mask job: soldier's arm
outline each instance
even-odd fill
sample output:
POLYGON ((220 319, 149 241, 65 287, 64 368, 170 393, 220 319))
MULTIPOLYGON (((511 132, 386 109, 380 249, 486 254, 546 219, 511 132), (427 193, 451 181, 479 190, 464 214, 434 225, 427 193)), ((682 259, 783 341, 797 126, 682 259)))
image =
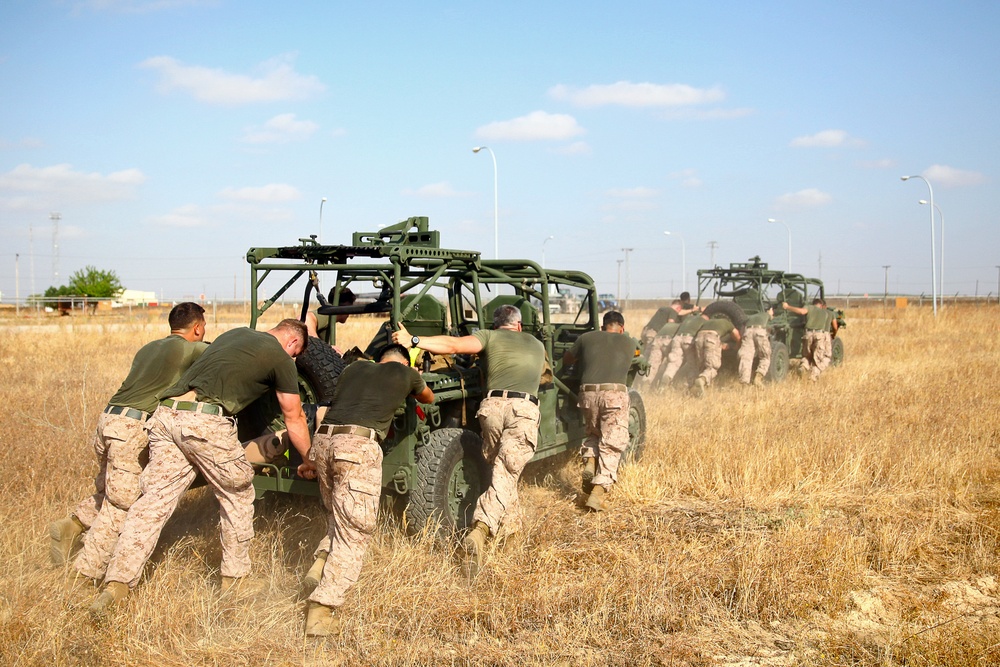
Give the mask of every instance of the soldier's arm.
POLYGON ((807 308, 801 307, 796 307, 792 306, 786 302, 782 302, 782 308, 787 311, 795 314, 802 315, 806 315, 808 312, 807 308))
POLYGON ((434 399, 433 391, 428 387, 426 385, 422 391, 414 395, 415 399, 419 402, 425 404, 429 404, 433 403, 434 399))
POLYGON ((302 457, 303 462, 298 469, 300 476, 310 479, 315 478, 315 470, 308 457, 310 446, 310 437, 307 420, 302 408, 301 400, 298 394, 276 392, 277 399, 283 414, 289 438, 292 444, 302 457))
MULTIPOLYGON (((482 351, 482 343, 475 336, 468 336, 456 337, 444 335, 419 337, 419 343, 416 347, 435 354, 474 354, 482 351)), ((398 330, 392 334, 392 341, 409 349, 413 346, 412 337, 401 323, 398 330)))

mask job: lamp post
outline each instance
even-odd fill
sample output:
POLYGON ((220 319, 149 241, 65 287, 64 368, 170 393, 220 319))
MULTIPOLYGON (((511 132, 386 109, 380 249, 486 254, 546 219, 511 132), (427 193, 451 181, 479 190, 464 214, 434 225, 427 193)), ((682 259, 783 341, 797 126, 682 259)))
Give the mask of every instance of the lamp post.
POLYGON ((906 181, 912 178, 923 180, 927 186, 929 191, 930 211, 931 252, 932 280, 932 293, 933 313, 936 318, 937 312, 937 293, 936 258, 935 248, 934 227, 934 210, 933 191, 930 182, 924 177, 920 175, 908 175, 900 177, 902 181, 906 181))
POLYGON ((321 244, 323 240, 322 235, 322 227, 323 211, 323 207, 328 198, 323 197, 320 204, 319 211, 319 240, 321 244))
POLYGON ((781 220, 777 220, 769 217, 768 222, 771 223, 779 223, 785 226, 787 231, 788 239, 788 266, 787 271, 791 274, 791 260, 792 252, 791 235, 790 228, 787 223, 781 220))
POLYGON ((544 269, 546 268, 545 251, 545 244, 549 241, 555 239, 554 235, 550 235, 543 241, 542 248, 542 268, 544 269))
MULTIPOLYGON (((940 223, 940 243, 938 261, 939 266, 938 281, 939 286, 938 293, 942 309, 944 302, 944 280, 943 276, 944 256, 944 216, 939 206, 935 203, 933 207, 937 212, 940 223)), ((918 201, 922 205, 926 205, 930 202, 922 199, 918 201)))
POLYGON ((473 153, 478 153, 482 150, 487 150, 490 154, 493 162, 494 172, 494 233, 495 259, 499 259, 498 242, 498 185, 497 164, 494 152, 487 146, 479 146, 472 149, 473 153))
POLYGON ((888 273, 891 266, 889 265, 883 265, 885 272, 884 298, 884 305, 887 305, 888 289, 888 273))
POLYGON ((686 245, 682 235, 676 232, 664 231, 664 234, 670 236, 675 236, 680 239, 682 247, 682 292, 686 292, 686 245))

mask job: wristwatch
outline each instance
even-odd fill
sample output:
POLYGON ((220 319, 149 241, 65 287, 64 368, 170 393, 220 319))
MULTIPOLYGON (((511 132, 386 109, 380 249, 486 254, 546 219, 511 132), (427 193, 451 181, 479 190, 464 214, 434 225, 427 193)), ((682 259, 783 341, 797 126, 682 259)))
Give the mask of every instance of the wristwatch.
POLYGON ((411 337, 411 345, 412 347, 416 347, 418 346, 420 341, 420 337, 415 335, 411 337))

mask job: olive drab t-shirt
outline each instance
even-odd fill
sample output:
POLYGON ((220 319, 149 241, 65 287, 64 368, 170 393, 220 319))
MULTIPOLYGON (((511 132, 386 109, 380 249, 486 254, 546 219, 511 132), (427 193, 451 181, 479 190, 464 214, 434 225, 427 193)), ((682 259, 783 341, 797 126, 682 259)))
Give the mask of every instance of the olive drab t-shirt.
POLYGON ((767 327, 770 320, 770 315, 766 312, 755 313, 747 317, 746 327, 767 327))
POLYGON ((176 334, 172 334, 168 337, 145 344, 135 355, 129 373, 119 389, 109 401, 109 405, 134 408, 147 413, 153 413, 158 405, 158 396, 163 390, 177 382, 181 376, 209 345, 203 342, 191 342, 176 334))
POLYGON ((483 350, 480 354, 484 356, 485 362, 487 390, 499 390, 516 391, 536 395, 538 391, 545 358, 545 349, 542 343, 530 334, 505 329, 481 330, 472 334, 483 344, 483 350))
POLYGON ((713 331, 719 334, 721 337, 731 333, 734 327, 731 321, 726 318, 720 317, 718 318, 712 318, 706 321, 704 321, 699 333, 703 331, 713 331))
POLYGON ((571 352, 581 366, 581 384, 597 384, 610 383, 625 384, 627 380, 628 370, 638 350, 638 343, 626 334, 603 331, 584 332, 575 342, 571 352))
POLYGON ((806 320, 805 324, 807 330, 825 330, 829 329, 831 322, 831 314, 829 310, 821 306, 810 305, 806 306, 807 312, 805 316, 806 320))
POLYGON ((194 388, 197 400, 222 406, 228 415, 236 414, 270 388, 281 393, 298 394, 297 368, 293 359, 288 355, 277 338, 269 333, 244 327, 227 331, 220 335, 174 385, 161 393, 160 398, 176 397, 194 388))
POLYGON ((660 330, 664 325, 670 322, 679 322, 681 318, 679 314, 670 306, 658 308, 644 329, 652 329, 656 331, 660 330))
POLYGON ((658 331, 656 336, 669 336, 671 337, 677 334, 681 322, 677 321, 675 322, 670 322, 661 327, 658 331))
POLYGON ((701 328, 702 324, 706 322, 704 318, 697 314, 693 314, 683 319, 675 335, 695 335, 701 328))
POLYGON ((331 406, 324 419, 324 424, 346 424, 362 426, 375 430, 384 438, 397 408, 403 403, 408 395, 422 393, 426 385, 420 374, 414 369, 401 363, 391 362, 381 363, 359 360, 350 364, 340 375, 331 406))

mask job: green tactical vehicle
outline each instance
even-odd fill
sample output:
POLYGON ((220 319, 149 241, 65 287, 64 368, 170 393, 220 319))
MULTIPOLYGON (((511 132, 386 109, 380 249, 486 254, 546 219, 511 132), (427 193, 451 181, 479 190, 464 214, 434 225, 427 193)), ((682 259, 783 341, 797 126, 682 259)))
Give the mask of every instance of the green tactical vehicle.
MULTIPOLYGON (((743 263, 731 263, 728 269, 719 267, 697 271, 698 281, 698 305, 703 299, 713 302, 706 306, 706 312, 725 312, 742 333, 747 316, 765 311, 765 302, 774 306, 774 316, 769 325, 772 350, 770 367, 766 380, 776 382, 783 380, 789 371, 789 359, 802 359, 802 338, 805 331, 805 317, 782 309, 782 301, 794 307, 804 307, 817 297, 825 299, 824 286, 821 280, 793 273, 769 269, 767 263, 761 262, 758 255, 743 263)), ((844 362, 844 347, 842 339, 835 336, 833 340, 831 365, 837 366, 844 362)), ((727 351, 723 358, 723 369, 735 370, 738 366, 735 351, 727 351)), ((829 308, 840 329, 846 326, 843 310, 829 308)))
MULTIPOLYGON (((312 340, 305 353, 297 359, 301 394, 306 405, 330 402, 344 361, 330 345, 337 342, 336 315, 387 317, 365 352, 370 356, 384 345, 401 322, 413 335, 467 335, 492 324, 493 311, 501 305, 512 304, 521 310, 523 330, 542 340, 553 371, 538 389, 541 417, 537 450, 532 462, 578 448, 585 437, 585 426, 577 405, 578 380, 562 364, 562 356, 582 333, 598 329, 598 296, 592 278, 583 272, 548 270, 529 260, 485 260, 478 251, 443 249, 437 231, 429 229, 426 217, 414 217, 375 232, 354 232, 351 245, 320 245, 314 236, 301 240, 298 246, 250 249, 247 254, 251 275, 251 327, 255 329, 263 314, 301 279, 303 321, 315 298, 319 314, 331 316, 327 341, 312 340), (357 294, 376 293, 377 297, 342 306, 336 304, 345 287, 357 294), (265 279, 279 275, 277 290, 268 298, 261 298, 265 279), (554 294, 576 305, 572 312, 549 306, 554 294), (320 287, 322 275, 335 296, 328 304, 320 287)), ((414 533, 433 521, 445 530, 466 528, 478 497, 489 486, 490 472, 483 458, 476 412, 484 390, 484 377, 475 355, 431 358, 425 352, 422 376, 436 396, 433 405, 417 404, 411 397, 397 412, 383 446, 383 493, 406 508, 406 527, 414 533)), ((260 466, 254 482, 258 499, 268 492, 318 495, 318 483, 295 477, 295 451, 291 460, 260 466)), ((622 462, 639 457, 645 438, 645 413, 641 396, 630 389, 629 445, 622 462)), ((261 435, 263 423, 241 419, 241 440, 261 435)), ((629 375, 629 385, 643 361, 639 357, 629 375)))

